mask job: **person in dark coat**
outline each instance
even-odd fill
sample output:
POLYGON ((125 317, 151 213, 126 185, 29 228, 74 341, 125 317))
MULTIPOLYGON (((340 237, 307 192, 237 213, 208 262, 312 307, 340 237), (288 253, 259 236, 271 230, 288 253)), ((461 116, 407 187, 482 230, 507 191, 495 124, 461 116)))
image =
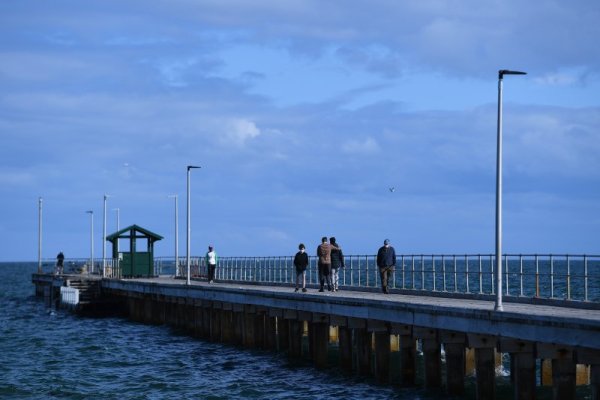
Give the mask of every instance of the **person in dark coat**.
POLYGON ((330 237, 329 241, 332 247, 331 252, 331 276, 333 291, 339 291, 339 269, 345 267, 343 253, 341 248, 337 242, 335 237, 330 237))
POLYGON ((383 293, 387 294, 389 293, 388 286, 388 281, 390 273, 395 269, 396 259, 396 255, 395 250, 390 244, 389 239, 384 239, 384 245, 378 250, 377 257, 377 265, 379 269, 381 279, 382 289, 383 293))
POLYGON ((296 254, 294 258, 294 264, 296 271, 296 281, 295 292, 298 292, 299 288, 299 283, 302 279, 302 292, 306 292, 307 290, 305 286, 306 284, 306 270, 308 266, 309 262, 308 256, 305 251, 305 245, 301 243, 298 248, 300 249, 296 254))
POLYGON ((64 261, 65 257, 62 251, 57 255, 56 270, 56 274, 63 274, 64 270, 64 261))

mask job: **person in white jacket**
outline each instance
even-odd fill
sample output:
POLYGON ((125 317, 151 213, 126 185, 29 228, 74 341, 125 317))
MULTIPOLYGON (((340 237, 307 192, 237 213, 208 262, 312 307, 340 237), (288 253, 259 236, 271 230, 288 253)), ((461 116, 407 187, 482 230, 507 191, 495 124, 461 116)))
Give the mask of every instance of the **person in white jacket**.
POLYGON ((217 253, 214 250, 213 246, 209 245, 208 247, 208 251, 206 254, 205 258, 208 271, 208 283, 213 283, 214 281, 215 273, 217 265, 218 259, 217 253))

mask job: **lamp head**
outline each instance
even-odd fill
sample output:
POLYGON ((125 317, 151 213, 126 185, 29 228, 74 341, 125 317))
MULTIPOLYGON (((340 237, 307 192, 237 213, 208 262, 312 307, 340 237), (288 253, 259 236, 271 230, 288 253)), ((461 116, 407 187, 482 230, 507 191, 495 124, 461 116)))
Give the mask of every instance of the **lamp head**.
POLYGON ((188 172, 191 169, 198 169, 202 167, 198 166, 188 165, 187 168, 188 172))
POLYGON ((502 77, 505 75, 524 75, 528 74, 526 72, 509 70, 503 69, 504 70, 499 70, 499 78, 500 80, 504 78, 502 77))

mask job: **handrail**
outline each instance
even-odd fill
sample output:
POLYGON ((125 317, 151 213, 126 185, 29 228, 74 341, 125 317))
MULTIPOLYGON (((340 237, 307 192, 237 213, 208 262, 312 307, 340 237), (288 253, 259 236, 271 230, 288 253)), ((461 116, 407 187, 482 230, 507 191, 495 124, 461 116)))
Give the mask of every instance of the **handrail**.
MULTIPOLYGON (((600 255, 570 254, 533 254, 503 254, 503 291, 509 296, 525 298, 540 298, 571 301, 600 302, 600 255)), ((494 254, 401 254, 397 256, 396 269, 391 277, 390 288, 428 292, 455 293, 470 296, 495 295, 494 274, 496 261, 494 254)), ((223 281, 280 284, 293 284, 295 277, 292 256, 271 256, 267 257, 219 257, 216 279, 223 281)), ((345 255, 345 268, 340 270, 340 286, 351 288, 377 288, 380 282, 375 255, 345 255)), ((186 268, 175 268, 174 257, 156 257, 155 262, 155 274, 186 277, 186 268)), ((191 278, 202 278, 206 276, 205 257, 191 257, 191 278)), ((309 267, 307 271, 307 283, 313 285, 319 282, 316 257, 309 255, 309 267)), ((185 258, 180 258, 178 265, 185 265, 185 258)))

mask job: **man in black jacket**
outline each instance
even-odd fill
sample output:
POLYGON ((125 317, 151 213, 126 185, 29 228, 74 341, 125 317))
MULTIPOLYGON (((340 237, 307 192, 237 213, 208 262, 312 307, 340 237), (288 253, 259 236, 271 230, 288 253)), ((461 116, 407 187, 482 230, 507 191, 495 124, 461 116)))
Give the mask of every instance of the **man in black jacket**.
POLYGON ((384 245, 378 250, 377 259, 377 266, 378 266, 381 278, 382 289, 383 293, 387 294, 389 293, 388 286, 388 281, 390 273, 394 270, 396 261, 396 256, 395 249, 388 243, 390 243, 389 239, 384 239, 384 245))

